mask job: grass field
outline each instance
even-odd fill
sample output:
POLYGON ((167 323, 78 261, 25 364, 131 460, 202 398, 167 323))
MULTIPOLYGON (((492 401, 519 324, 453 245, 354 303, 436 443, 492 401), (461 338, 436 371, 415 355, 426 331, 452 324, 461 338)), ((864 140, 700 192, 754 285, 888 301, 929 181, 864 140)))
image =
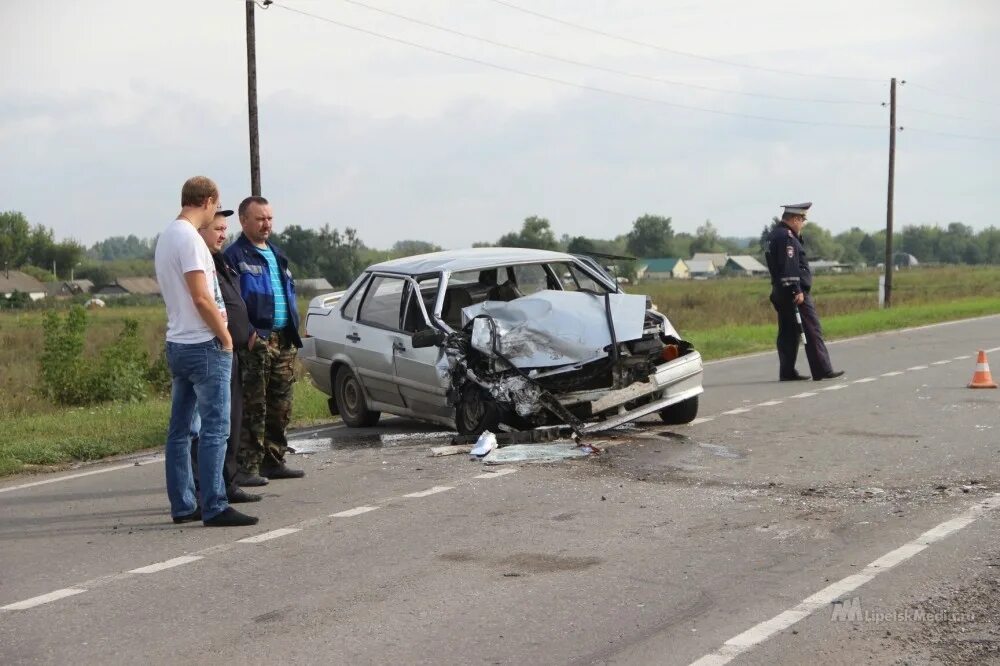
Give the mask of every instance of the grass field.
MULTIPOLYGON (((66 408, 53 405, 35 394, 43 312, 0 313, 0 475, 162 446, 170 405, 163 395, 139 404, 117 404, 83 408, 66 408)), ((892 310, 877 310, 877 273, 818 276, 813 293, 828 340, 930 323, 1000 313, 1000 268, 969 268, 927 268, 895 273, 892 310)), ((775 333, 774 312, 768 300, 768 280, 731 278, 708 281, 674 281, 630 286, 630 293, 646 293, 707 359, 773 349, 775 333)), ((138 319, 143 343, 151 355, 160 354, 166 320, 162 306, 138 306, 106 309, 90 312, 87 351, 91 355, 116 336, 125 318, 138 319)), ((303 377, 296 385, 293 424, 306 425, 330 420, 325 397, 303 377)))

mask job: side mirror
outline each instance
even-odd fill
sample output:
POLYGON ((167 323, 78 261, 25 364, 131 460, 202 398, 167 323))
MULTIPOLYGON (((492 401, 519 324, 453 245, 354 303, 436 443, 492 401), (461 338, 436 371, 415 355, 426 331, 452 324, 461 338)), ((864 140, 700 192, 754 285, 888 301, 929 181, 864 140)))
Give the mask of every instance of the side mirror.
POLYGON ((417 332, 412 337, 411 344, 413 348, 426 348, 434 346, 440 346, 445 340, 445 333, 439 330, 432 328, 428 328, 417 332))

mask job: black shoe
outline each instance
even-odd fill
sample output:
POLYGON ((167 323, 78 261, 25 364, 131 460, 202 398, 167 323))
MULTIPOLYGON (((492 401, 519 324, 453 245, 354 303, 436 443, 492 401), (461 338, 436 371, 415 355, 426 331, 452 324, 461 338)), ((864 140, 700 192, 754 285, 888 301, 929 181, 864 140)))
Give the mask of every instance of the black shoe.
POLYGON ((283 462, 278 465, 266 466, 262 466, 261 471, 261 475, 269 479, 293 479, 305 477, 305 472, 302 470, 290 469, 283 462))
POLYGON ((785 376, 780 376, 779 379, 781 381, 801 381, 810 379, 810 377, 796 373, 795 375, 785 376))
POLYGON ((258 524, 258 518, 244 514, 231 507, 227 507, 223 512, 210 519, 202 521, 206 527, 248 526, 258 524))
POLYGON ((226 491, 229 504, 258 502, 262 499, 261 495, 248 493, 237 486, 226 491))
POLYGON ((842 370, 838 371, 832 371, 822 376, 813 378, 814 381, 820 381, 834 379, 843 376, 845 373, 845 371, 842 370))
POLYGON ((200 508, 197 508, 193 513, 181 516, 176 516, 172 518, 174 524, 179 524, 201 520, 202 516, 200 508))
POLYGON ((233 481, 236 485, 246 487, 264 486, 268 484, 268 479, 256 474, 239 471, 234 477, 233 481))

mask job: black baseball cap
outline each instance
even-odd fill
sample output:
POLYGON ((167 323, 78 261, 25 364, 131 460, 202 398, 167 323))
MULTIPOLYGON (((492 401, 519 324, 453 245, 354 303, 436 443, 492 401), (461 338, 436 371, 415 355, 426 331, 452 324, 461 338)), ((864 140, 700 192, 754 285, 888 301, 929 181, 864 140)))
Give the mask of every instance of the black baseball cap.
POLYGON ((215 212, 215 216, 221 215, 225 217, 233 216, 234 212, 232 209, 219 209, 215 212))

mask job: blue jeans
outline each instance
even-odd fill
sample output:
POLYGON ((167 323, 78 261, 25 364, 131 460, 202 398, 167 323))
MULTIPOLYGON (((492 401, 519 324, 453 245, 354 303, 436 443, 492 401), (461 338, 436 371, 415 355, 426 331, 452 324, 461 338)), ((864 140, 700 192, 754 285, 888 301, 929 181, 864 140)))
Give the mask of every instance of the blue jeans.
POLYGON ((198 455, 202 518, 207 521, 227 508, 228 504, 223 476, 223 467, 227 440, 230 428, 231 377, 233 358, 232 352, 224 351, 218 340, 213 339, 204 343, 186 344, 167 342, 166 357, 172 376, 172 406, 165 453, 165 467, 167 491, 173 517, 189 515, 197 509, 197 505, 190 453, 191 431, 196 410, 201 422, 198 455))

